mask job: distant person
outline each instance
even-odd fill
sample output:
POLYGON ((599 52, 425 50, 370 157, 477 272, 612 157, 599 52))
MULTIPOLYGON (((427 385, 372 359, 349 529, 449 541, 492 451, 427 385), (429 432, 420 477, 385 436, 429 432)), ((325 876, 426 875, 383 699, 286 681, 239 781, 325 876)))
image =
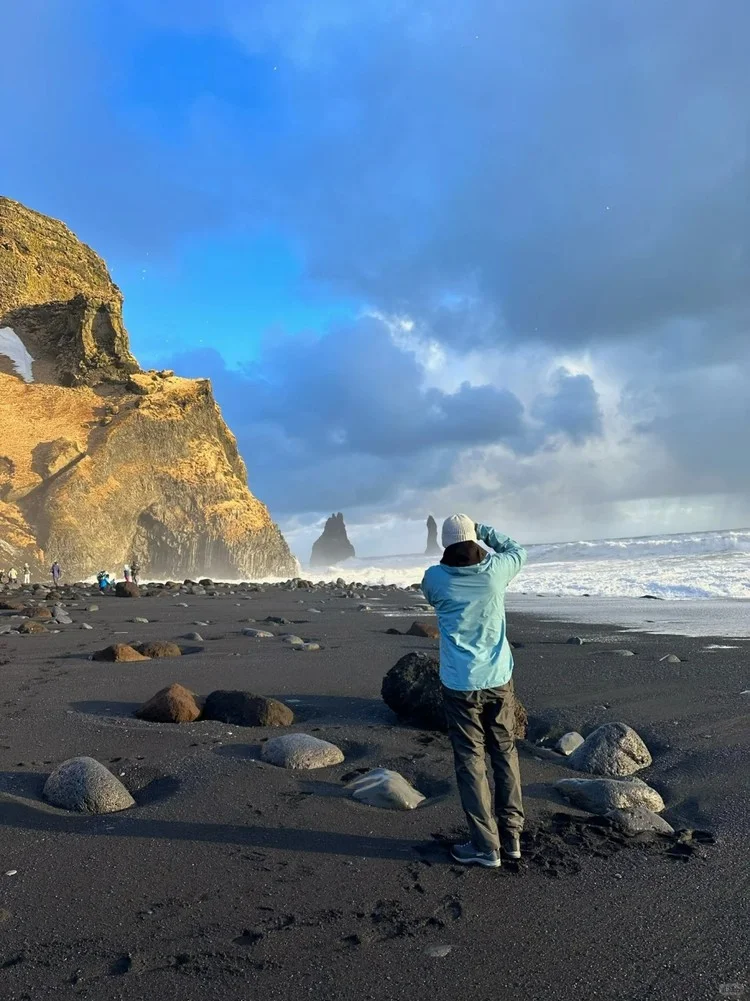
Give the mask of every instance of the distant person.
POLYGON ((0 584, 6 583, 5 582, 5 571, 4 569, 0 569, 0 584))
POLYGON ((105 593, 109 589, 111 581, 110 575, 107 571, 101 570, 97 575, 97 580, 100 592, 105 593))
POLYGON ((8 582, 13 585, 16 584, 18 575, 17 571, 15 567, 11 567, 8 572, 8 582))
POLYGON ((131 572, 132 580, 136 585, 139 583, 140 572, 141 568, 137 561, 133 560, 130 567, 131 572))
POLYGON ((506 634, 504 598, 507 585, 519 573, 528 556, 520 544, 461 513, 447 518, 442 527, 442 542, 445 549, 441 562, 427 569, 421 585, 426 599, 436 610, 440 636, 440 675, 460 797, 468 823, 471 841, 452 848, 451 854, 457 862, 493 867, 501 866, 501 853, 514 861, 521 858, 520 837, 524 822, 519 764, 514 737, 513 658, 506 634), (494 816, 485 760, 486 752, 490 755, 495 785, 494 816), (478 541, 494 551, 487 554, 478 541))
POLYGON ((131 582, 131 569, 129 565, 125 565, 123 570, 125 582, 131 582))
POLYGON ((23 569, 23 584, 28 586, 31 582, 31 577, 29 564, 25 562, 23 569))
POLYGON ((54 586, 58 587, 61 575, 61 569, 59 564, 56 560, 52 565, 50 571, 53 581, 54 586))

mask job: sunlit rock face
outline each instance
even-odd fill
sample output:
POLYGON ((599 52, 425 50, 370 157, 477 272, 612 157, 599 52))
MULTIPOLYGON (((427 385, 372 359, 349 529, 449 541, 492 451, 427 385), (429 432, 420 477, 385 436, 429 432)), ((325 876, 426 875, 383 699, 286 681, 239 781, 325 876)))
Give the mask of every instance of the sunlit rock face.
POLYGON ((101 259, 62 223, 0 196, 0 563, 29 561, 37 573, 58 559, 67 578, 87 576, 137 559, 144 577, 206 576, 236 578, 294 574, 298 566, 267 509, 248 489, 246 469, 206 380, 181 379, 170 372, 142 372, 131 352, 122 320, 122 296, 101 259))

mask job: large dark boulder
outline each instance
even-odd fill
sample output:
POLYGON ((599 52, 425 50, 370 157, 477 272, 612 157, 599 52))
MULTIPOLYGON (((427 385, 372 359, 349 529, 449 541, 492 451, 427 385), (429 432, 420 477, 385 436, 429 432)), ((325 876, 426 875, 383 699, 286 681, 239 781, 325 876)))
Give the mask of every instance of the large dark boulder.
POLYGON ((116 583, 116 587, 115 592, 117 597, 134 598, 140 597, 140 592, 137 584, 131 581, 121 581, 116 583))
POLYGON ((207 695, 202 714, 203 719, 214 720, 238 726, 258 726, 267 727, 291 725, 294 721, 294 713, 287 705, 278 700, 256 695, 250 692, 235 690, 217 690, 207 695))
POLYGON ((311 567, 329 566, 355 556, 355 550, 348 538, 342 513, 332 514, 326 522, 323 533, 317 541, 313 544, 310 562, 311 567))
POLYGON ((442 556, 443 550, 438 541, 437 530, 437 523, 431 514, 427 520, 427 543, 425 553, 428 556, 442 556))
MULTIPOLYGON (((439 675, 439 657, 419 651, 414 651, 405 655, 388 671, 383 680, 381 694, 384 701, 403 721, 428 729, 447 731, 447 724, 439 675)), ((526 733, 527 719, 526 711, 520 701, 515 697, 515 739, 523 739, 526 733)))

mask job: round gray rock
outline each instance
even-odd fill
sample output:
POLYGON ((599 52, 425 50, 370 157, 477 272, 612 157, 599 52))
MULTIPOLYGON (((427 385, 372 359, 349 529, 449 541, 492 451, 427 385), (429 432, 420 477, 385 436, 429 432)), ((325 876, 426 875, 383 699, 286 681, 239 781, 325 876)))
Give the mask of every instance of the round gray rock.
POLYGON ((631 836, 645 832, 653 832, 665 834, 673 834, 674 830, 670 824, 656 813, 644 806, 638 806, 628 809, 615 809, 606 813, 605 817, 609 819, 621 830, 626 834, 631 836))
POLYGON ((242 631, 243 635, 253 638, 264 639, 274 638, 275 634, 269 631, 251 628, 244 628, 242 631))
POLYGON ((90 757, 83 756, 69 759, 58 766, 48 777, 43 790, 44 798, 57 807, 72 811, 95 814, 110 813, 127 809, 135 804, 133 797, 121 782, 101 763, 90 757))
POLYGON ((569 778, 556 781, 555 788, 576 807, 595 814, 603 815, 613 810, 625 810, 643 806, 656 813, 664 811, 665 805, 660 794, 638 778, 600 778, 594 779, 569 778))
POLYGON ((630 726, 620 721, 601 725, 589 735, 586 739, 569 757, 570 766, 578 771, 609 776, 627 776, 652 764, 652 756, 641 738, 630 726))
POLYGON ((413 810, 425 800, 425 796, 417 790, 398 772, 384 768, 376 768, 350 782, 347 787, 351 792, 352 798, 368 805, 387 809, 404 810, 413 810))
POLYGON ((338 747, 331 743, 306 734, 295 733, 272 738, 262 746, 262 759, 266 762, 281 767, 292 769, 314 769, 335 765, 344 761, 344 754, 338 747))

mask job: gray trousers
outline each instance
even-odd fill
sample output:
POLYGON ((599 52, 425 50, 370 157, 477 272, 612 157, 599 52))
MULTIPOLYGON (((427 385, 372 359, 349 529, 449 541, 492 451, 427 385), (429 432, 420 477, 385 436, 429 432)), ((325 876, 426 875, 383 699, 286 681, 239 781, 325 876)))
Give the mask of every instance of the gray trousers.
POLYGON ((498 825, 502 830, 521 832, 524 821, 519 765, 514 736, 514 706, 513 681, 504 686, 476 691, 457 691, 443 687, 443 695, 453 749, 457 782, 462 805, 467 819, 471 840, 476 849, 483 852, 497 851, 499 847, 498 825), (487 752, 490 758, 495 786, 495 805, 494 814, 485 758, 487 752))

